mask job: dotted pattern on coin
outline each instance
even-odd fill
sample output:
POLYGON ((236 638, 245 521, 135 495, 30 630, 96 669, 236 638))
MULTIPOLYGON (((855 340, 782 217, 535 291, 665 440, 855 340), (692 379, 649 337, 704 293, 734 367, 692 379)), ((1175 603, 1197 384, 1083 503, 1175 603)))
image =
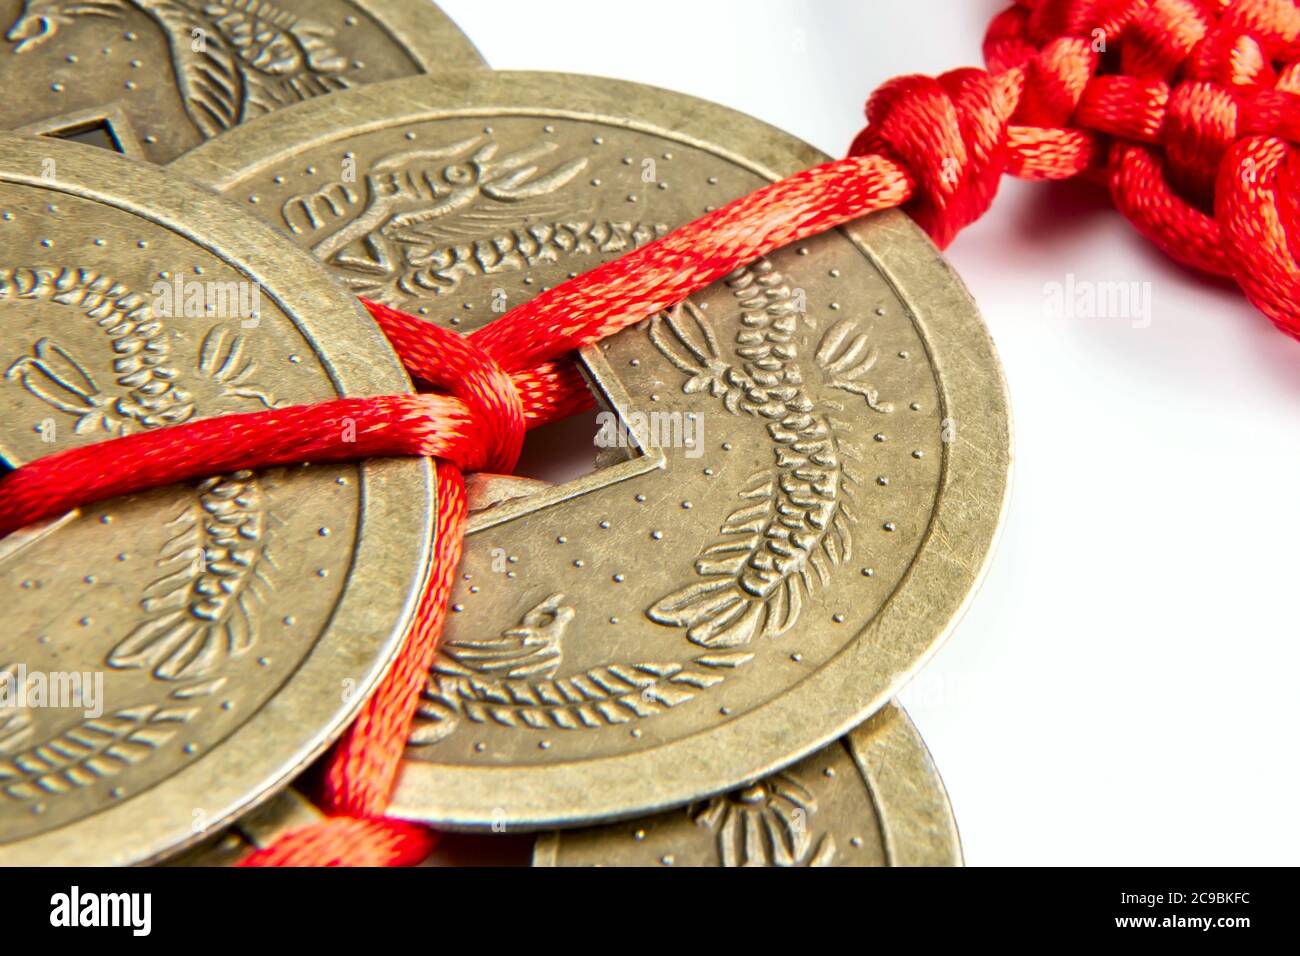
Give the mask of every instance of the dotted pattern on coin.
POLYGON ((752 785, 676 811, 602 827, 552 833, 538 837, 534 866, 742 866, 803 867, 957 866, 962 864, 959 836, 943 784, 917 731, 901 708, 891 703, 852 733, 802 761, 752 785))
POLYGON ((469 40, 428 0, 99 0, 0 0, 0 86, 6 93, 0 128, 72 132, 106 123, 125 152, 161 163, 254 117, 309 98, 373 82, 444 68, 477 66, 482 62, 469 40))
MULTIPOLYGON (((0 588, 7 611, 0 656, 12 706, 0 708, 0 860, 124 862, 151 857, 218 824, 309 760, 341 726, 392 654, 418 585, 428 539, 429 475, 426 463, 408 461, 240 472, 101 503, 0 542, 0 588)), ((0 137, 0 455, 15 465, 62 449, 213 415, 254 411, 338 396, 402 390, 406 378, 373 326, 321 271, 269 229, 206 191, 100 150, 48 139, 0 137)))
MULTIPOLYGON (((879 705, 939 640, 981 571, 1001 511, 1009 456, 1005 401, 995 357, 969 300, 920 233, 897 215, 775 253, 585 353, 584 361, 608 414, 597 416, 601 468, 560 487, 502 501, 474 516, 447 626, 396 796, 397 813, 453 825, 534 826, 681 803, 753 778, 832 739, 879 705)), ((352 290, 467 332, 564 278, 590 269, 778 176, 821 160, 813 150, 755 121, 695 100, 640 86, 542 74, 465 75, 390 83, 301 106, 197 151, 172 167, 247 204, 313 251, 352 290), (708 145, 724 129, 728 148, 708 145)))

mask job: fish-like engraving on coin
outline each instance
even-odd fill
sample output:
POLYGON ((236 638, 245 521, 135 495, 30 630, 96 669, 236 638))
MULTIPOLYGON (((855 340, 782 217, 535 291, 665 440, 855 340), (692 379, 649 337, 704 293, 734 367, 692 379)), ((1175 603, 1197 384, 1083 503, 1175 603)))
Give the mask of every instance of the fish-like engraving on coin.
POLYGON ((430 0, 31 0, 0 0, 0 85, 7 94, 0 112, 0 128, 71 135, 98 128, 115 147, 137 158, 163 162, 254 117, 306 99, 373 82, 449 68, 471 68, 482 63, 472 44, 430 0))
POLYGON ((963 861, 958 831, 942 781, 919 734, 900 705, 890 703, 849 734, 798 763, 739 790, 648 818, 598 827, 548 833, 537 838, 533 860, 535 866, 869 867, 890 866, 961 866, 963 861))
MULTIPOLYGON (((834 740, 884 704, 941 642, 981 578, 1002 514, 1011 457, 1006 400, 997 356, 969 297, 927 239, 902 215, 888 213, 780 250, 583 352, 581 361, 601 410, 593 421, 596 469, 553 488, 526 483, 473 514, 450 615, 395 794, 394 813, 454 828, 536 828, 635 815, 684 804, 759 778, 834 740)), ((305 103, 200 147, 170 167, 242 202, 314 252, 349 289, 466 333, 545 289, 645 243, 765 183, 825 160, 814 149, 749 117, 692 98, 633 84, 556 74, 467 73, 396 81, 305 103)))
MULTIPOLYGON (((0 641, 0 860, 11 863, 125 863, 151 860, 194 840, 265 797, 323 749, 342 728, 392 657, 419 593, 431 534, 431 474, 427 461, 406 460, 234 472, 94 504, 0 540, 0 583, 9 613, 0 641)), ((351 394, 387 394, 410 388, 396 357, 363 311, 313 261, 260 222, 208 191, 92 146, 0 134, 0 457, 13 466, 71 447, 216 415, 257 411, 351 394)))

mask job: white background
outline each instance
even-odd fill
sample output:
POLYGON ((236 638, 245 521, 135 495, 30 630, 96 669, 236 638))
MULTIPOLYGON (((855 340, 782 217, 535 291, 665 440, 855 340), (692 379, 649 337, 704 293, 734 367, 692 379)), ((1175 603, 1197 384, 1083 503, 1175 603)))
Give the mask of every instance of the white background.
MULTIPOLYGON (((948 255, 981 306, 1006 366, 1015 418, 1016 466, 1008 520, 985 585, 950 642, 902 696, 944 775, 971 864, 1294 864, 1300 855, 1297 815, 1297 589, 1300 345, 1277 332, 1231 288, 1180 269, 1144 242, 1093 186, 1006 182, 990 214, 956 240, 948 255), (1043 287, 1072 275, 1078 281, 1151 283, 1151 323, 1142 329, 1131 319, 1052 318, 1043 287)), ((788 130, 833 155, 842 155, 861 122, 862 100, 890 76, 978 64, 984 27, 1006 0, 746 0, 546 0, 443 0, 442 5, 496 68, 581 72, 644 82, 712 99, 788 130)))

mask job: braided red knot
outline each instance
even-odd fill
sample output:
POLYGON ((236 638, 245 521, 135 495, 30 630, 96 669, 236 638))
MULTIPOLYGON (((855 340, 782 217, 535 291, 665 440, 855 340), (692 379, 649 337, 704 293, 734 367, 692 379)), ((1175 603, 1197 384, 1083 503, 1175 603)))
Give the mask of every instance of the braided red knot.
POLYGON ((1299 197, 1294 143, 1300 130, 1300 10, 1292 0, 1021 0, 993 20, 984 44, 988 68, 900 78, 883 85, 868 101, 868 124, 845 159, 810 169, 748 195, 654 242, 540 295, 465 339, 383 306, 366 303, 418 383, 433 393, 354 399, 198 421, 64 451, 24 466, 0 481, 0 534, 95 500, 232 469, 389 455, 423 455, 438 458, 438 531, 430 580, 400 657, 330 757, 321 802, 331 816, 251 855, 246 864, 407 864, 425 858, 434 843, 432 831, 383 816, 419 694, 443 624, 465 523, 464 469, 510 470, 519 452, 523 430, 588 407, 591 399, 567 355, 688 296, 762 254, 881 209, 903 206, 942 247, 989 207, 1004 172, 1026 179, 1098 178, 1107 182, 1115 204, 1143 234, 1180 262, 1235 279, 1250 300, 1286 332, 1300 336, 1295 249, 1299 197), (342 440, 345 417, 355 424, 355 441, 342 440))

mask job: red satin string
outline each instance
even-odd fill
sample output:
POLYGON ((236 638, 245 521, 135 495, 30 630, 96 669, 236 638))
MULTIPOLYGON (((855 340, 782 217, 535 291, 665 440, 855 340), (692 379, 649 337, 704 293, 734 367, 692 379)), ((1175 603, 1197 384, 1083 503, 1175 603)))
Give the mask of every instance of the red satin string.
POLYGON ((431 831, 383 816, 418 697, 444 620, 466 518, 462 471, 512 469, 525 429, 573 413, 592 401, 567 355, 676 302, 761 255, 878 210, 903 206, 942 247, 988 208, 1004 173, 1028 179, 1096 178, 1107 183, 1116 206, 1145 235, 1178 261, 1236 280, 1248 298, 1288 334, 1300 336, 1300 278, 1294 253, 1300 232, 1299 166, 1293 147, 1300 125, 1300 10, 1292 0, 1021 0, 993 20, 983 45, 988 68, 900 78, 884 84, 868 101, 868 126, 856 139, 848 158, 806 170, 736 201, 622 257, 556 287, 465 338, 386 307, 366 302, 415 380, 434 393, 354 399, 192 422, 59 453, 31 463, 0 480, 0 533, 92 501, 220 471, 302 461, 330 461, 382 455, 424 455, 438 459, 438 529, 431 577, 400 657, 331 756, 320 800, 329 817, 251 855, 246 865, 401 865, 421 860, 434 845, 431 831))

